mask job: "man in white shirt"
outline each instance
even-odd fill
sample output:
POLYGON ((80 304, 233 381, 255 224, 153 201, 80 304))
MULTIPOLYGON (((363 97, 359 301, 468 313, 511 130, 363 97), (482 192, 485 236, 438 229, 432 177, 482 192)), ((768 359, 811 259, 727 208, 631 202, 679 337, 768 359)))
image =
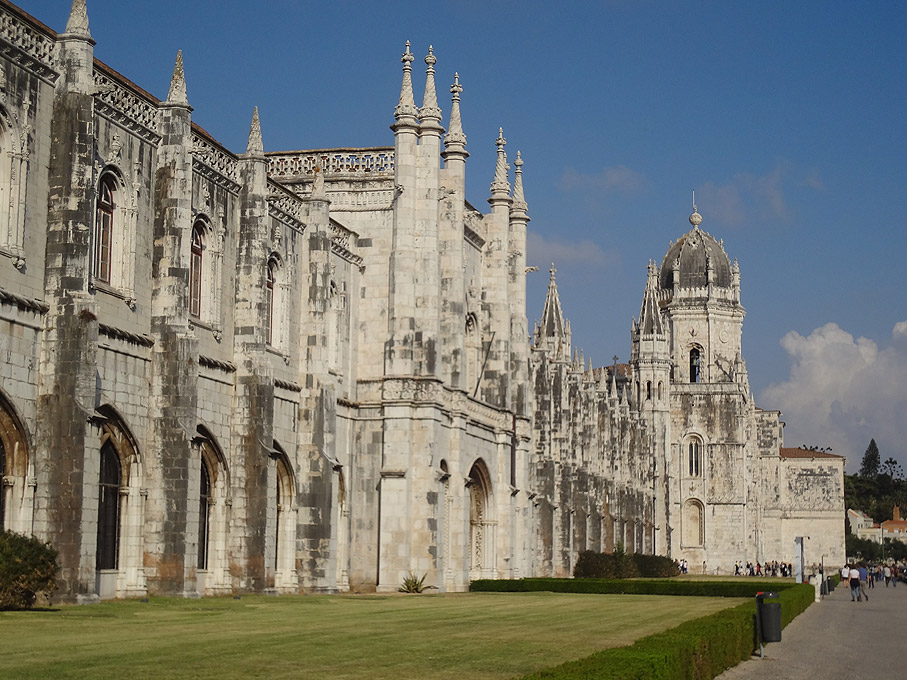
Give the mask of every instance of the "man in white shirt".
POLYGON ((849 569, 849 581, 852 597, 852 601, 862 601, 862 598, 860 594, 860 572, 855 566, 851 565, 849 569))

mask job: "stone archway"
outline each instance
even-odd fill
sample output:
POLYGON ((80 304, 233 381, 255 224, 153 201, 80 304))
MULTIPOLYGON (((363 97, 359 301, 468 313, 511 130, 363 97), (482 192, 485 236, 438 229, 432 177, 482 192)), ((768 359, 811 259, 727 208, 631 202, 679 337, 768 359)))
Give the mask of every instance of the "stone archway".
POLYGON ((470 579, 483 578, 495 578, 495 544, 492 490, 489 472, 483 460, 479 459, 473 464, 469 474, 469 541, 470 563, 470 579))
POLYGON ((31 521, 34 497, 34 486, 27 484, 29 458, 24 429, 14 410, 1 393, 0 396, 0 529, 7 529, 24 533, 31 533, 31 521))

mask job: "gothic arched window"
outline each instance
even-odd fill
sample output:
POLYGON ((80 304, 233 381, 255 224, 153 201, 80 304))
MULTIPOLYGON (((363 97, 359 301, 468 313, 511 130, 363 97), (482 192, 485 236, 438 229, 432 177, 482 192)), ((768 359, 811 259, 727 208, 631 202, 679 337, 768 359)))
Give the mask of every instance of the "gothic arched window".
POLYGON ((267 344, 274 346, 279 338, 279 320, 276 313, 278 308, 277 301, 277 290, 276 286, 278 267, 278 263, 276 259, 272 257, 267 263, 266 280, 266 318, 267 344))
POLYGON ((115 230, 114 218, 116 207, 116 191, 117 185, 113 174, 108 172, 100 178, 97 200, 97 216, 94 234, 93 263, 93 275, 97 280, 107 283, 111 283, 114 228, 115 230))
POLYGON ((209 541, 209 509, 211 497, 211 479, 207 464, 203 458, 201 462, 200 477, 199 506, 198 558, 197 561, 197 568, 203 570, 207 569, 208 565, 209 541))
POLYGON ((97 569, 118 569, 119 525, 119 495, 122 473, 120 458, 112 442, 106 441, 101 448, 101 460, 99 482, 99 494, 97 540, 97 569))
POLYGON ((687 443, 687 472, 689 477, 701 477, 701 441, 697 438, 690 438, 687 443))
POLYGON ((699 348, 694 348, 690 350, 690 383, 699 383, 701 380, 701 354, 699 348))
POLYGON ((204 240, 204 228, 202 222, 196 222, 192 229, 191 240, 190 271, 189 310, 190 315, 197 317, 201 317, 202 305, 202 275, 204 240))

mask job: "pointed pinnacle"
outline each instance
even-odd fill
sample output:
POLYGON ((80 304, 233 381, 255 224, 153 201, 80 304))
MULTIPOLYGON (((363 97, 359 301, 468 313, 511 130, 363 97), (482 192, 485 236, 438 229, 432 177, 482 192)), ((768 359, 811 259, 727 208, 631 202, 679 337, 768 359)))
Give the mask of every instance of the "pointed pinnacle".
POLYGON ((522 169, 523 161, 521 157, 521 153, 518 149, 516 158, 514 162, 515 170, 515 176, 513 194, 513 209, 519 211, 525 212, 528 206, 525 200, 522 176, 522 169))
POLYGON ((420 118, 424 121, 427 119, 438 121, 441 119, 441 111, 438 105, 437 99, 434 72, 435 74, 434 65, 438 60, 433 53, 433 47, 429 45, 429 52, 424 60, 427 66, 426 73, 426 82, 422 106, 419 111, 420 118))
MULTIPOLYGON (((448 132, 445 137, 445 148, 448 149, 454 145, 465 146, 467 139, 463 131, 460 110, 460 95, 463 89, 459 82, 459 75, 455 71, 454 78, 454 82, 450 89, 452 102, 448 132)), ((466 154, 465 149, 459 149, 462 153, 466 154)))
POLYGON ((410 42, 407 40, 405 44, 405 51, 401 57, 401 61, 403 64, 403 77, 398 105, 396 107, 394 113, 395 119, 398 120, 403 117, 414 117, 417 113, 413 94, 411 73, 412 69, 411 64, 415 59, 410 50, 410 42))
POLYGON ((73 0, 70 14, 66 26, 65 33, 73 36, 77 36, 85 38, 91 38, 86 2, 85 0, 73 0))
POLYGON ((181 50, 179 50, 177 55, 170 87, 166 102, 170 104, 188 104, 186 88, 186 84, 181 50))
POLYGON ((251 123, 246 152, 259 154, 263 152, 263 143, 258 106, 255 106, 251 123))
POLYGON ((510 194, 510 187, 507 175, 508 166, 504 149, 506 144, 506 140, 503 135, 503 128, 499 128, 499 134, 496 141, 497 151, 497 160, 494 179, 491 185, 491 190, 492 194, 510 194))

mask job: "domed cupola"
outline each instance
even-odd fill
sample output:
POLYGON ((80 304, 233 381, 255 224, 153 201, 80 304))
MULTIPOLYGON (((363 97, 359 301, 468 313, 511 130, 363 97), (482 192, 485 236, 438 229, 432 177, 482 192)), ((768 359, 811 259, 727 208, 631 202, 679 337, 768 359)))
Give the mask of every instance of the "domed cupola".
POLYGON ((710 283, 729 289, 733 284, 732 267, 721 243, 708 233, 699 229, 702 219, 695 206, 689 220, 693 228, 670 246, 660 268, 659 284, 662 289, 674 291, 675 287, 684 288, 704 288, 710 283))

